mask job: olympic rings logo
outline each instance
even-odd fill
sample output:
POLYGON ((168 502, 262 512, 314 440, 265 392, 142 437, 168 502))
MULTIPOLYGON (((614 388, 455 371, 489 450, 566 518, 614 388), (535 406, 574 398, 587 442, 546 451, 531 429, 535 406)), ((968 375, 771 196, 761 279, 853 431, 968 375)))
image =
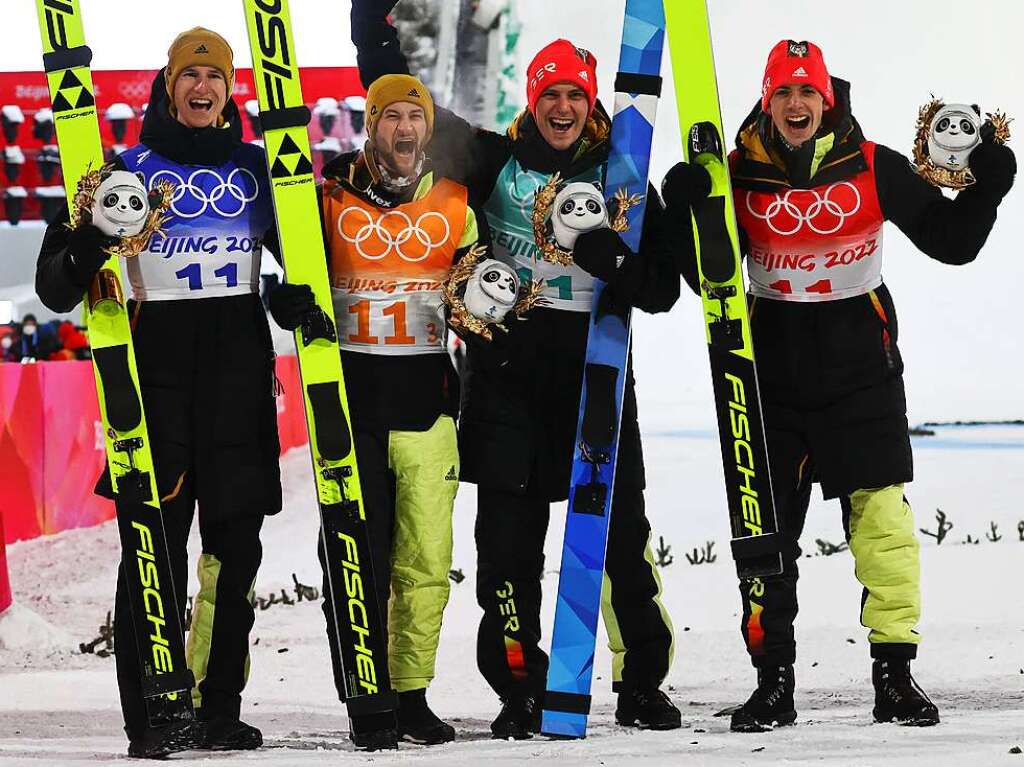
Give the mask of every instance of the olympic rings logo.
POLYGON ((860 193, 855 185, 847 180, 830 185, 822 195, 816 190, 789 190, 783 195, 776 194, 762 214, 752 207, 752 192, 746 194, 746 207, 751 215, 766 222, 772 231, 783 236, 795 235, 805 224, 812 232, 821 235, 836 234, 843 226, 848 218, 860 211, 862 201, 860 193), (812 198, 804 209, 793 199, 793 195, 807 195, 812 198), (842 195, 851 206, 843 205, 837 193, 844 187, 852 191, 852 196, 842 195))
POLYGON ((359 206, 348 206, 338 218, 337 229, 342 239, 353 245, 360 256, 371 261, 380 261, 394 251, 404 262, 415 263, 427 259, 433 251, 443 246, 451 238, 451 227, 446 217, 439 212, 429 211, 421 214, 414 224, 408 215, 398 210, 387 211, 374 220, 370 212, 359 206), (422 255, 410 255, 407 250, 411 240, 415 240, 415 251, 422 250, 422 255), (364 244, 372 240, 371 246, 364 248, 364 244), (429 225, 434 220, 440 223, 429 225))
POLYGON ((234 168, 225 180, 215 169, 199 168, 191 173, 186 181, 173 170, 165 169, 157 171, 150 179, 150 189, 154 189, 160 180, 166 180, 175 184, 170 205, 173 213, 181 219, 192 219, 202 215, 211 209, 223 218, 236 218, 244 212, 248 204, 256 200, 259 194, 259 184, 254 174, 246 168, 234 168))

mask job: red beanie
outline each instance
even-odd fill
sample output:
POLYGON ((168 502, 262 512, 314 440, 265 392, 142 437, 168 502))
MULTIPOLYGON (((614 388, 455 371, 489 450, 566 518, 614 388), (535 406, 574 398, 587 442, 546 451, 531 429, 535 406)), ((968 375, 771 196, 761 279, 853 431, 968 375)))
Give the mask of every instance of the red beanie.
POLYGON ((834 93, 830 77, 820 48, 815 44, 805 41, 782 40, 774 46, 769 55, 765 71, 762 92, 762 110, 768 112, 770 99, 776 90, 786 85, 807 84, 815 88, 823 97, 826 108, 832 108, 834 104, 834 93))
POLYGON ((578 86, 586 93, 590 109, 593 110, 597 95, 597 84, 596 73, 597 61, 593 54, 582 48, 577 47, 567 40, 559 39, 540 50, 528 67, 527 96, 528 106, 531 113, 535 112, 536 103, 540 96, 549 86, 561 83, 571 83, 578 86))

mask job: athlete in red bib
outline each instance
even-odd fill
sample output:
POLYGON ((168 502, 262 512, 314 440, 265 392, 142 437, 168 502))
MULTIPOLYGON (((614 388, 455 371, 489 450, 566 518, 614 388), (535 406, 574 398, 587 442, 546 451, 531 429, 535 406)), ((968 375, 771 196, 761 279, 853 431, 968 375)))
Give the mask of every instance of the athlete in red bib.
MULTIPOLYGON (((846 535, 864 591, 860 620, 869 630, 875 692, 874 719, 926 726, 939 721, 937 709, 911 677, 909 663, 916 657, 920 608, 918 545, 904 485, 912 479, 912 462, 895 313, 881 274, 883 222, 892 221, 925 254, 947 264, 965 264, 975 260, 995 221, 997 207, 1012 185, 1016 164, 1011 150, 987 140, 969 158, 977 183, 950 200, 917 175, 906 158, 886 147, 866 141, 850 110, 849 83, 829 76, 820 50, 812 43, 783 40, 770 53, 760 101, 743 124, 730 160, 735 207, 747 262, 752 323, 779 526, 787 540, 782 576, 741 582, 743 638, 758 674, 758 689, 732 714, 733 731, 759 731, 797 719, 793 704, 798 544, 814 482, 820 482, 824 498, 840 498, 846 535)), ((665 176, 665 202, 699 206, 711 185, 704 169, 681 162, 665 176)), ((696 289, 696 263, 683 264, 684 278, 696 289)))

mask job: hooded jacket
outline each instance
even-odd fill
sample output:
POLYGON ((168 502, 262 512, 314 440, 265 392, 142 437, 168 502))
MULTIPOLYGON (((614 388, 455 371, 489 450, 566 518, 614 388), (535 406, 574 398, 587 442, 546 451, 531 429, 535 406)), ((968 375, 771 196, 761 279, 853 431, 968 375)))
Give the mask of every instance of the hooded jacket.
MULTIPOLYGON (((172 497, 187 472, 193 476, 200 503, 212 514, 222 517, 275 513, 281 509, 278 436, 274 398, 274 353, 265 312, 258 292, 239 295, 193 299, 128 302, 137 366, 161 496, 172 497)), ((242 142, 238 108, 229 97, 224 111, 225 127, 190 129, 171 117, 162 70, 155 78, 140 140, 145 147, 177 164, 201 167, 218 167, 232 162, 240 153, 258 151, 242 142)), ((71 311, 81 300, 88 286, 76 282, 66 225, 69 219, 66 211, 46 231, 37 264, 36 290, 45 305, 57 312, 71 311)), ((273 226, 262 236, 263 244, 275 254, 278 246, 273 226)), ((109 477, 104 473, 96 492, 111 496, 109 477)), ((270 207, 268 195, 253 202, 270 207)), ((143 252, 138 258, 160 258, 156 253, 143 252)), ((116 160, 113 167, 126 170, 124 162, 116 160)))

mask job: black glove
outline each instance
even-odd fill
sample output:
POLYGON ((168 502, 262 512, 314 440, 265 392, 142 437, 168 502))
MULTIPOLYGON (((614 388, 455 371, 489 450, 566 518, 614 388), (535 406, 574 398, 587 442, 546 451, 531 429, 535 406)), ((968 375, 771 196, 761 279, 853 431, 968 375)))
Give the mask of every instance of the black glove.
POLYGON ((273 319, 282 329, 293 331, 300 327, 306 315, 317 306, 311 287, 305 284, 299 284, 283 283, 271 292, 269 298, 269 310, 273 319))
POLYGON ((107 235, 90 223, 82 223, 67 234, 67 247, 70 271, 76 284, 84 289, 88 287, 103 264, 110 256, 103 250, 117 243, 118 239, 107 235))
MULTIPOLYGON (((968 161, 970 169, 976 180, 978 193, 992 199, 997 203, 1009 192, 1012 186, 1017 168, 1014 152, 1006 145, 997 143, 991 138, 991 130, 982 143, 971 152, 968 161)), ((982 134, 986 133, 983 127, 982 134)))
POLYGON ((710 195, 712 184, 710 173, 702 166, 681 161, 671 168, 665 176, 662 183, 662 196, 667 207, 672 208, 690 207, 704 200, 710 195))
POLYGON ((610 228, 604 227, 578 235, 573 251, 573 259, 576 264, 591 275, 608 283, 614 282, 623 260, 630 255, 630 250, 619 234, 610 228))

